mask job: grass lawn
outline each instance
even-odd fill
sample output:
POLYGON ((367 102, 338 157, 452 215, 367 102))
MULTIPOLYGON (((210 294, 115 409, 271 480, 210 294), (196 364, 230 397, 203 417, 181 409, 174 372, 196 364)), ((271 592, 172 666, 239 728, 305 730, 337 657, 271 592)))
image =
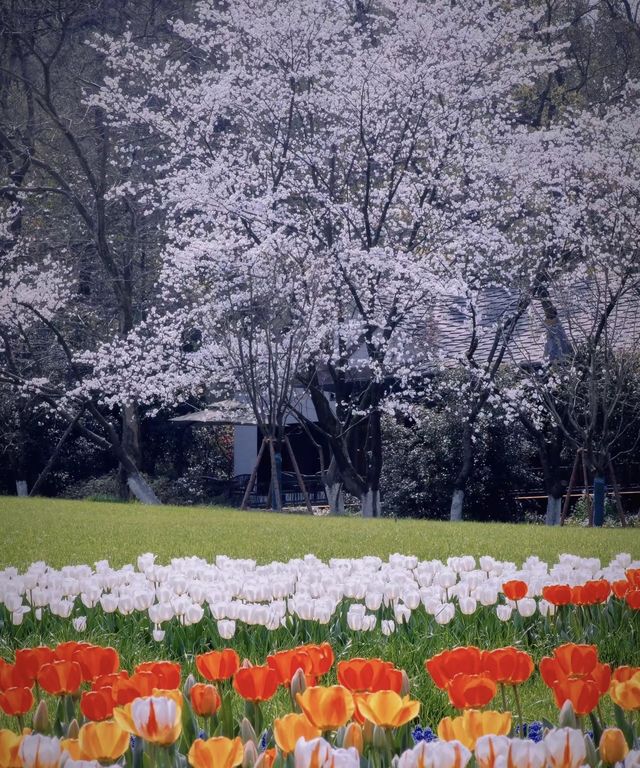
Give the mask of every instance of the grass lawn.
MULTIPOLYGON (((640 559, 640 530, 596 530, 496 524, 321 518, 215 508, 144 507, 139 505, 0 497, 0 566, 13 565, 22 568, 39 559, 57 567, 108 558, 115 567, 134 561, 141 552, 153 551, 163 563, 175 556, 198 555, 211 560, 218 554, 254 558, 260 562, 284 560, 312 552, 323 558, 375 554, 385 558, 396 551, 429 559, 465 554, 487 555, 519 562, 533 554, 552 562, 563 552, 598 557, 605 562, 623 550, 640 559)), ((569 640, 597 643, 601 659, 614 663, 640 664, 640 613, 607 611, 610 618, 592 624, 588 610, 559 628, 541 617, 500 623, 493 607, 480 609, 474 616, 457 615, 453 623, 441 628, 423 612, 416 612, 412 622, 387 638, 379 632, 353 633, 300 621, 294 635, 283 627, 269 634, 266 629, 241 627, 231 643, 242 656, 261 663, 272 650, 329 638, 339 658, 381 656, 408 670, 413 695, 423 701, 422 722, 433 724, 451 711, 444 694, 436 689, 424 671, 424 660, 443 649, 471 643, 487 648, 514 644, 529 651, 537 661, 561 642, 569 640)), ((16 648, 71 639, 83 639, 119 648, 124 667, 130 669, 141 660, 168 658, 179 660, 186 670, 194 670, 193 655, 221 644, 210 618, 195 626, 182 628, 175 622, 169 623, 166 640, 156 644, 151 639, 151 627, 145 613, 125 617, 96 610, 91 615, 87 632, 79 635, 69 621, 48 617, 40 624, 29 614, 21 626, 13 627, 6 616, 0 635, 0 658, 11 659, 16 648)), ((555 708, 550 694, 537 674, 523 687, 522 698, 526 719, 555 716, 555 708)), ((280 694, 267 706, 268 718, 287 710, 286 694, 280 694)))
POLYGON ((116 567, 132 561, 142 552, 153 551, 163 563, 175 556, 199 555, 210 560, 217 554, 253 558, 260 562, 286 560, 312 552, 323 558, 377 555, 385 558, 394 551, 429 559, 466 554, 477 556, 485 554, 519 563, 531 554, 552 562, 563 552, 600 558, 604 562, 622 550, 640 558, 640 530, 559 528, 491 523, 456 523, 410 520, 364 520, 360 518, 323 518, 249 511, 220 507, 148 507, 136 504, 123 504, 38 498, 30 499, 0 497, 0 568, 9 565, 24 567, 33 561, 42 560, 55 567, 107 559, 116 567))

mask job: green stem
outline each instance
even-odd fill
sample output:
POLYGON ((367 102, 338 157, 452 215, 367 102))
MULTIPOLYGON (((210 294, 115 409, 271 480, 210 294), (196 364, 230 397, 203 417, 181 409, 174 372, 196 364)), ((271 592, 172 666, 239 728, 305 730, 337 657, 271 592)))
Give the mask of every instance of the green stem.
POLYGON ((520 737, 523 738, 524 721, 520 699, 518 691, 516 685, 513 685, 514 697, 515 698, 516 710, 518 714, 519 723, 520 727, 520 737))

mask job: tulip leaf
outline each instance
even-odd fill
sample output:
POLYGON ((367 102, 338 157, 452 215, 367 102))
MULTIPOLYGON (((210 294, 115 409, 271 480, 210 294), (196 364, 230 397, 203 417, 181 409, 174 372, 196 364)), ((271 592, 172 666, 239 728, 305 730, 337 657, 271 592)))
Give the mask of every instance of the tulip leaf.
POLYGON ((198 725, 189 700, 185 697, 183 700, 182 711, 182 737, 181 741, 183 752, 187 752, 193 742, 194 742, 198 735, 198 725))
POLYGON ((589 715, 592 726, 593 732, 593 739, 596 744, 599 744, 602 732, 602 726, 599 720, 593 711, 589 715))

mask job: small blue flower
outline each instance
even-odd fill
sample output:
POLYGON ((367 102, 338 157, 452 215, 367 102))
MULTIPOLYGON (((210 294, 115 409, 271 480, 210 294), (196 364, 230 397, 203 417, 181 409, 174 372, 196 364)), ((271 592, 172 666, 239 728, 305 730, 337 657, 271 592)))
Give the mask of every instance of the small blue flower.
POLYGON ((207 736, 204 730, 200 730, 198 734, 198 738, 201 739, 206 739, 207 737, 207 736))
POLYGON ((412 738, 416 744, 423 740, 423 729, 418 724, 411 732, 412 738))
POLYGON ((259 744, 259 750, 260 752, 264 752, 266 750, 267 746, 267 731, 264 731, 261 736, 259 744))
POLYGON ((431 742, 437 740, 437 736, 430 727, 425 727, 423 731, 423 741, 427 742, 431 742))
POLYGON ((539 721, 535 721, 530 723, 528 728, 528 732, 527 734, 529 739, 536 743, 540 742, 543 738, 543 723, 539 721))
POLYGON ((136 741, 136 737, 133 735, 131 735, 130 738, 130 746, 131 750, 134 750, 135 748, 136 741))

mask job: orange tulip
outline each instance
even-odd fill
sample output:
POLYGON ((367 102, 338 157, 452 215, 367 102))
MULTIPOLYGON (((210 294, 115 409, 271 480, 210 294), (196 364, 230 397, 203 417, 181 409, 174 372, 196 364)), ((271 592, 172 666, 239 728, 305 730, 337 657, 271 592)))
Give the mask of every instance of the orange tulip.
POLYGON ((334 661, 334 655, 333 650, 330 644, 325 642, 321 644, 310 644, 298 647, 303 650, 311 657, 313 666, 312 672, 315 677, 321 676, 327 673, 333 665, 334 661))
POLYGON ((174 697, 164 696, 151 696, 136 699, 122 707, 115 707, 113 713, 115 721, 123 730, 140 737, 146 741, 166 746, 175 743, 181 734, 181 720, 182 708, 174 697))
POLYGON ((454 718, 446 717, 441 720, 437 730, 439 738, 445 741, 458 740, 471 751, 475 746, 477 739, 485 735, 507 735, 511 729, 511 712, 502 713, 495 711, 481 711, 469 709, 464 712, 462 716, 454 718))
POLYGON ((64 738, 60 740, 60 746, 63 752, 67 754, 74 761, 84 760, 85 756, 82 751, 78 738, 64 738))
POLYGON ((625 579, 623 580, 618 580, 612 583, 611 586, 612 591, 615 596, 620 599, 624 599, 625 596, 631 587, 630 583, 625 579))
POLYGON ((277 750, 274 748, 270 748, 264 750, 259 756, 255 764, 255 768, 272 768, 277 756, 277 750))
POLYGON ((630 569, 626 570, 625 574, 628 581, 632 587, 637 589, 640 588, 640 569, 636 568, 637 569, 630 569))
POLYGON ((80 701, 80 710, 86 719, 92 721, 103 721, 112 717, 114 703, 111 689, 106 687, 93 691, 87 691, 82 693, 80 701))
POLYGON ((40 686, 47 692, 54 695, 62 695, 75 693, 80 687, 82 683, 82 671, 80 666, 77 662, 64 660, 61 660, 42 665, 37 679, 40 686))
POLYGON ((271 698, 275 693, 279 685, 278 677, 274 670, 268 666, 256 666, 239 669, 235 674, 233 680, 233 686, 237 693, 243 698, 248 701, 257 702, 265 701, 271 698))
POLYGON ((369 694, 358 702, 359 713, 375 725, 385 728, 396 728, 406 724, 417 717, 420 709, 420 702, 410 700, 409 696, 402 697, 394 691, 381 691, 369 694))
POLYGON ((210 681, 215 681, 226 680, 233 676, 240 667, 240 660, 238 654, 232 649, 225 649, 221 651, 211 651, 204 654, 196 655, 196 666, 200 674, 206 679, 210 681))
POLYGON ((120 663, 118 652, 114 648, 108 647, 95 646, 91 646, 79 648, 73 655, 73 660, 80 664, 84 681, 92 681, 102 676, 114 673, 118 670, 120 663))
POLYGON ((488 704, 495 695, 497 690, 496 682, 488 676, 481 674, 474 675, 462 674, 458 674, 451 680, 447 686, 447 691, 452 706, 458 709, 475 708, 483 707, 488 704))
POLYGON ((521 580, 510 580, 502 584, 502 591, 509 600, 517 601, 527 596, 528 588, 528 584, 521 580))
POLYGON ((303 738, 308 741, 321 735, 321 730, 311 723, 305 714, 290 713, 281 718, 275 718, 273 725, 273 733, 275 741, 280 750, 286 755, 292 753, 299 738, 303 738))
POLYGON ((571 602, 576 605, 595 605, 605 602, 608 598, 611 592, 611 586, 607 580, 601 579, 586 582, 583 586, 576 586, 571 588, 571 602))
POLYGON ((304 647, 282 651, 271 655, 267 657, 267 665, 275 671, 281 684, 289 688, 292 678, 299 668, 304 672, 307 685, 313 685, 315 681, 313 673, 314 666, 312 657, 307 652, 304 647))
POLYGON ((341 685, 327 687, 319 686, 308 687, 303 693, 298 693, 296 698, 300 707, 310 722, 323 732, 337 729, 346 723, 354 715, 355 705, 351 692, 341 685))
POLYGON ((614 703, 621 707, 622 709, 631 711, 640 710, 640 668, 634 667, 620 667, 613 673, 609 690, 609 694, 614 703))
POLYGON ((0 732, 0 765, 3 768, 22 768, 22 761, 19 755, 19 749, 22 738, 22 734, 16 734, 10 730, 2 729, 0 732))
POLYGON ((216 714, 221 705, 221 697, 216 687, 209 684, 196 683, 191 688, 189 694, 192 707, 196 715, 208 717, 216 714))
POLYGON ((564 678, 590 678, 597 682, 603 693, 608 689, 611 672, 609 665, 598 663, 597 648, 593 645, 567 643, 555 649, 552 657, 544 657, 541 661, 539 666, 541 675, 545 683, 551 687, 554 681, 564 678))
POLYGON ((181 679, 181 668, 179 663, 166 661, 155 661, 151 662, 145 662, 137 665, 135 669, 135 673, 143 673, 150 672, 155 676, 157 683, 156 687, 168 690, 179 688, 181 679))
POLYGON ((129 678, 123 678, 115 681, 112 686, 112 697, 115 704, 120 705, 125 705, 138 698, 150 696, 155 688, 159 688, 159 681, 156 675, 152 672, 136 672, 129 678))
POLYGON ((543 587, 542 597, 548 602, 556 606, 568 605, 571 601, 571 587, 568 585, 551 585, 543 587))
POLYGON ((610 765, 622 763, 629 752, 629 748, 624 735, 621 729, 611 727, 603 729, 599 743, 599 755, 603 763, 610 765))
POLYGON ((573 679, 567 678, 555 681, 551 687, 557 706, 560 710, 566 701, 570 701, 576 714, 582 716, 589 714, 596 708, 600 697, 600 692, 597 684, 593 681, 589 679, 573 679))
POLYGON ((630 608, 636 610, 640 609, 640 588, 632 588, 625 594, 625 599, 630 608))
POLYGON ((512 685, 520 684, 529 679, 534 669, 534 664, 530 655, 513 647, 505 647, 485 652, 485 657, 491 660, 491 664, 486 665, 492 669, 490 675, 496 683, 512 685))
POLYGON ((0 691, 6 690, 10 688, 19 687, 30 687, 33 683, 33 678, 22 668, 4 661, 0 658, 0 691))
POLYGON ((443 651, 425 662, 425 666, 437 687, 446 690, 448 683, 458 674, 474 675, 486 672, 487 661, 484 652, 474 646, 466 646, 443 651))
POLYGON ((84 648, 88 648, 93 647, 90 643, 73 641, 69 641, 58 644, 54 650, 54 660, 63 661, 73 661, 73 658, 76 652, 84 648))
POLYGON ((112 762, 117 760, 128 750, 130 741, 129 733, 122 728, 113 720, 108 720, 101 722, 90 722, 82 726, 79 732, 78 739, 81 751, 86 759, 95 760, 102 762, 112 762))
POLYGON ((34 702, 34 698, 30 687, 12 687, 0 694, 0 707, 7 715, 19 717, 27 713, 31 708, 34 702))
POLYGON ((377 659, 352 658, 352 659, 338 662, 337 669, 338 682, 352 692, 375 692, 381 690, 393 690, 399 694, 402 686, 402 672, 394 667, 392 663, 377 659))
POLYGON ((53 650, 46 646, 38 646, 38 647, 19 649, 15 651, 15 667, 21 671, 24 675, 34 682, 42 666, 46 663, 50 663, 55 659, 53 650))
POLYGON ((196 738, 188 752, 188 763, 195 768, 232 768, 241 764, 244 756, 243 744, 240 738, 231 739, 223 737, 213 737, 206 740, 196 738))

